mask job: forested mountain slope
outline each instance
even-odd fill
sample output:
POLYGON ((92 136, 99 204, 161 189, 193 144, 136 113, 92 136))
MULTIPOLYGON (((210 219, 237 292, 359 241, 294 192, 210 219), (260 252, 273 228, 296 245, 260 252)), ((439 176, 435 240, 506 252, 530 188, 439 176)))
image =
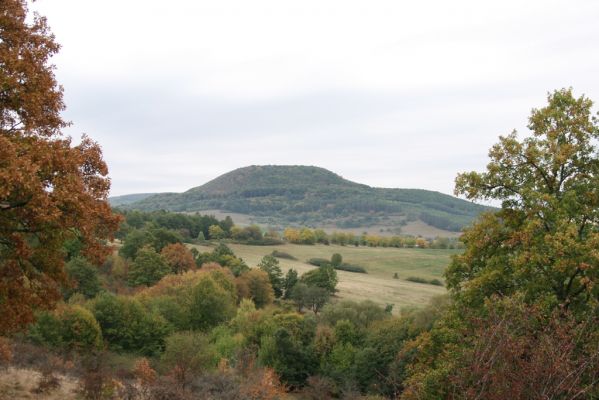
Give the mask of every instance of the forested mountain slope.
POLYGON ((246 166, 225 174, 201 186, 195 187, 183 193, 165 193, 153 195, 125 205, 126 208, 145 210, 197 211, 217 209, 256 216, 266 223, 284 225, 292 224, 322 226, 336 226, 342 228, 362 227, 378 225, 399 227, 411 221, 421 220, 427 224, 444 230, 457 231, 470 222, 478 215, 489 208, 437 192, 417 189, 398 189, 376 188, 349 181, 326 169, 310 166, 269 166, 246 166))

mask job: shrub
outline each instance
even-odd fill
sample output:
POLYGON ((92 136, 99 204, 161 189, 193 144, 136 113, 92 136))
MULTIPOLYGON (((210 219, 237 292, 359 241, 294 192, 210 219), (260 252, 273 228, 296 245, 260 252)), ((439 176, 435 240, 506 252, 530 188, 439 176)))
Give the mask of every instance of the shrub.
POLYGON ((240 392, 244 399, 251 400, 277 400, 282 398, 286 393, 286 388, 280 381, 278 376, 272 368, 253 368, 250 374, 246 378, 240 388, 240 392))
POLYGON ((73 306, 63 306, 52 312, 42 312, 38 314, 36 323, 30 326, 28 334, 29 339, 35 343, 54 348, 59 348, 74 349, 79 351, 83 350, 96 349, 102 347, 102 334, 100 326, 98 322, 90 311, 78 305, 73 306))
POLYGON ((312 258, 308 260, 307 259, 307 263, 319 267, 325 265, 330 264, 330 262, 328 259, 322 258, 312 258))
POLYGON ((331 258, 331 259, 330 263, 334 266, 332 267, 337 267, 341 265, 343 260, 342 256, 338 253, 334 253, 331 258))
POLYGON ((339 320, 348 320, 355 326, 360 329, 365 329, 375 322, 389 318, 389 316, 381 306, 369 300, 358 302, 348 300, 345 300, 326 305, 322 310, 321 320, 328 325, 335 326, 339 320))
POLYGON ((288 253, 282 251, 274 250, 273 250, 271 254, 274 257, 282 259, 297 260, 297 258, 288 253))
POLYGON ((265 238, 257 240, 256 239, 252 239, 244 241, 242 242, 247 245, 260 246, 271 246, 284 244, 285 243, 281 240, 274 238, 266 238, 265 236, 265 238))
POLYGON ((335 267, 336 270, 341 270, 349 272, 360 273, 367 273, 367 272, 363 267, 355 265, 347 264, 342 264, 335 267))
POLYGON ((209 329, 216 324, 223 322, 233 316, 237 298, 236 287, 232 274, 229 270, 215 264, 209 268, 204 267, 197 271, 189 271, 183 274, 166 276, 153 287, 146 288, 138 294, 137 298, 150 309, 154 310, 160 314, 178 330, 203 329, 209 329), (202 300, 202 290, 205 296, 202 300), (211 281, 207 285, 206 281, 211 281))
POLYGON ((95 267, 84 258, 80 257, 77 257, 70 260, 66 265, 66 271, 69 277, 74 284, 74 287, 66 289, 64 294, 66 300, 75 293, 81 293, 87 298, 93 298, 99 293, 101 289, 98 277, 97 267, 95 267))
POLYGON ((166 369, 170 371, 172 377, 183 387, 188 386, 192 379, 203 371, 212 369, 215 365, 215 354, 209 343, 207 336, 197 332, 178 332, 169 336, 166 340, 165 350, 161 358, 161 363, 166 369))
POLYGON ((60 318, 62 323, 62 342, 68 349, 85 350, 101 348, 102 344, 102 335, 100 325, 90 311, 80 306, 76 305, 64 309, 60 314, 60 318))
POLYGON ((318 366, 318 361, 311 346, 306 346, 293 337, 287 329, 283 328, 278 328, 273 335, 264 337, 262 341, 259 355, 261 362, 265 365, 273 368, 283 381, 292 386, 297 387, 303 386, 307 378, 315 372, 318 366))
POLYGON ((435 278, 433 279, 428 279, 420 277, 409 277, 405 280, 417 283, 428 284, 438 286, 443 286, 443 284, 440 280, 435 278))
POLYGON ((236 305, 236 296, 222 286, 214 279, 210 276, 206 276, 192 289, 189 309, 190 327, 193 329, 207 330, 221 323, 229 320, 235 315, 236 305))
POLYGON ((8 364, 12 361, 13 357, 12 347, 10 341, 4 337, 0 337, 0 367, 8 364))
POLYGON ((56 375, 56 371, 57 367, 61 364, 59 359, 56 357, 51 357, 51 359, 47 362, 43 364, 40 369, 40 377, 37 386, 33 389, 33 393, 38 394, 44 394, 50 392, 59 388, 61 384, 59 379, 56 375))
POLYGON ((165 319, 160 315, 144 308, 140 302, 134 298, 103 293, 91 302, 90 307, 100 326, 104 337, 108 342, 110 347, 116 351, 134 351, 146 355, 154 355, 159 353, 164 346, 164 339, 170 332, 171 328, 165 319))

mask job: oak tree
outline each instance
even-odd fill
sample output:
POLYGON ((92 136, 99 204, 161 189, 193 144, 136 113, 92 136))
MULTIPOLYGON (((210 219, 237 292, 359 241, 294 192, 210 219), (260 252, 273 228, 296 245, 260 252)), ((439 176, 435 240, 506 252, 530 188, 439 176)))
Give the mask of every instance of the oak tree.
POLYGON ((181 243, 174 243, 166 246, 162 249, 161 254, 164 259, 171 269, 172 272, 177 274, 182 273, 194 268, 196 266, 194 258, 190 250, 186 246, 181 243))
POLYGON ((547 302, 579 307, 599 299, 599 175, 599 126, 597 118, 592 114, 592 101, 583 96, 576 99, 570 89, 562 89, 549 94, 547 107, 533 110, 528 125, 533 134, 519 141, 515 132, 502 138, 489 152, 490 160, 485 173, 472 172, 460 174, 456 180, 456 194, 464 194, 470 199, 489 199, 502 201, 502 207, 499 212, 485 216, 463 235, 466 251, 455 258, 447 272, 448 287, 462 300, 479 304, 485 298, 495 294, 506 295, 522 291, 529 302, 543 299, 547 302))
POLYGON ((83 245, 83 255, 97 265, 107 253, 106 239, 111 239, 120 219, 112 213, 107 200, 110 185, 107 168, 99 145, 84 135, 79 144, 73 144, 71 138, 63 136, 61 132, 68 124, 59 114, 65 108, 62 89, 56 82, 50 59, 59 49, 44 18, 37 15, 28 20, 26 0, 5 0, 0 7, 0 264, 0 334, 16 331, 33 320, 33 310, 41 308, 51 308, 60 297, 60 287, 66 280, 62 247, 67 240, 78 238, 83 245))

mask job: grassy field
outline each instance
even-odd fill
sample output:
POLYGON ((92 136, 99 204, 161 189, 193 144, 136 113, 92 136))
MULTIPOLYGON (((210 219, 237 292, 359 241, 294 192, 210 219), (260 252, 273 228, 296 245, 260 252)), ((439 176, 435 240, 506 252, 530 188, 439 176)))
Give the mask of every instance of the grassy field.
MULTIPOLYGON (((254 246, 230 244, 231 249, 251 267, 256 266, 264 255, 270 254, 274 250, 285 252, 297 258, 297 260, 279 259, 283 271, 292 268, 296 269, 300 274, 315 268, 305 262, 312 257, 330 258, 333 253, 341 253, 344 262, 361 266, 368 270, 367 274, 338 271, 339 283, 337 296, 344 299, 363 300, 370 299, 382 305, 394 304, 394 311, 398 312, 400 308, 407 306, 421 306, 427 303, 432 296, 446 293, 443 287, 406 281, 407 277, 437 278, 442 280, 442 274, 449 262, 452 254, 457 254, 459 250, 416 249, 378 248, 316 245, 312 246, 287 244, 274 246, 254 246), (395 272, 401 279, 392 279, 395 272)), ((211 251, 210 246, 196 246, 199 251, 211 251)))

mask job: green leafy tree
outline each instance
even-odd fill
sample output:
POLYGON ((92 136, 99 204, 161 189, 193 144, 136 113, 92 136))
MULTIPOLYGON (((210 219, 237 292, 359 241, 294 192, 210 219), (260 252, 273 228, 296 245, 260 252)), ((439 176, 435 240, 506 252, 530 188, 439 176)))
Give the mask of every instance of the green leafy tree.
POLYGON ((347 300, 343 300, 326 305, 323 310, 321 316, 321 320, 328 325, 334 327, 339 321, 346 320, 350 322, 360 330, 363 331, 367 330, 372 324, 390 317, 381 306, 369 300, 358 302, 347 300))
POLYGON ((229 320, 235 315, 236 307, 236 299, 232 293, 224 288, 210 276, 205 276, 193 289, 191 293, 191 303, 189 313, 190 323, 192 329, 208 330, 221 323, 229 320))
POLYGON ((145 230, 136 230, 131 231, 124 239, 123 244, 119 250, 119 254, 123 257, 129 259, 135 259, 138 251, 145 246, 152 245, 154 241, 153 235, 149 232, 145 230))
POLYGON ((303 386, 307 378, 315 372, 318 366, 318 361, 314 351, 313 346, 307 346, 299 341, 285 328, 278 328, 273 335, 264 337, 262 343, 259 355, 260 359, 264 365, 274 368, 274 369, 284 382, 294 387, 299 387, 303 386))
POLYGON ((307 228, 303 228, 300 232, 300 237, 301 243, 306 244, 313 244, 316 242, 316 238, 313 231, 312 230, 307 228))
POLYGON ((230 269, 236 277, 240 276, 243 273, 249 271, 249 268, 245 262, 240 258, 235 256, 234 252, 224 243, 219 243, 211 253, 207 252, 198 254, 196 258, 196 263, 199 267, 205 263, 214 262, 222 266, 230 269))
POLYGON ((161 252, 163 248, 169 245, 178 243, 182 243, 182 237, 178 233, 168 229, 162 228, 154 228, 149 231, 153 239, 152 242, 152 246, 157 252, 161 252))
POLYGON ((315 286, 308 286, 308 290, 306 292, 306 305, 317 315, 320 311, 330 299, 330 293, 328 289, 315 286))
POLYGON ((109 347, 116 351, 138 352, 145 355, 157 355, 164 349, 164 341, 172 329, 165 319, 156 313, 145 309, 139 301, 133 298, 125 296, 117 296, 107 293, 102 293, 91 302, 89 306, 101 328, 104 339, 108 341, 109 347))
POLYGON ((69 261, 66 266, 66 272, 73 283, 74 287, 65 289, 65 299, 70 297, 75 293, 80 293, 87 298, 93 298, 100 292, 101 288, 98 276, 97 268, 84 258, 80 257, 76 257, 69 261))
POLYGON ((596 250, 599 246, 599 162, 597 142, 599 138, 598 119, 591 114, 592 102, 583 96, 575 99, 571 90, 562 89, 549 94, 547 107, 533 110, 528 125, 533 135, 519 141, 515 132, 502 138, 489 152, 490 160, 485 173, 472 172, 461 174, 456 179, 456 194, 463 194, 470 199, 498 200, 502 202, 501 210, 494 214, 487 214, 462 236, 466 251, 454 259, 446 274, 448 286, 457 298, 473 304, 481 304, 483 299, 494 294, 508 295, 523 291, 529 301, 542 300, 580 308, 599 298, 599 254, 596 250))
POLYGON ((224 230, 218 225, 213 225, 209 227, 209 235, 210 239, 216 240, 225 238, 226 234, 224 230))
POLYGON ((328 290, 330 294, 335 293, 338 281, 337 274, 333 267, 329 264, 330 265, 324 265, 320 267, 307 272, 301 276, 301 281, 309 286, 316 286, 328 290))
POLYGON ((30 326, 28 334, 28 338, 35 343, 55 348, 80 351, 99 349, 103 346, 101 329, 96 319, 90 311, 80 306, 76 305, 74 306, 63 306, 52 312, 43 312, 39 313, 36 323, 30 326))
POLYGON ((137 252, 137 256, 135 260, 131 265, 128 275, 128 284, 131 286, 142 286, 140 285, 150 286, 154 284, 170 272, 170 268, 161 255, 156 252, 152 247, 144 247, 137 252))
POLYGON ((299 282, 298 272, 292 268, 290 268, 287 272, 284 279, 284 298, 286 299, 290 298, 292 291, 293 287, 299 282))
POLYGON ((465 245, 464 253, 455 257, 445 274, 454 304, 427 334, 420 336, 401 353, 413 354, 404 399, 446 398, 459 391, 464 399, 478 398, 569 398, 571 388, 578 396, 592 398, 599 394, 588 390, 598 382, 595 366, 599 333, 596 320, 599 272, 599 157, 597 145, 599 138, 598 120, 591 112, 592 102, 583 96, 575 98, 570 90, 562 89, 549 94, 547 107, 532 110, 528 126, 533 135, 519 140, 515 132, 502 138, 489 152, 490 161, 485 173, 472 172, 461 174, 456 178, 456 193, 465 195, 470 199, 489 199, 501 201, 501 210, 481 217, 461 238, 465 245), (582 320, 586 326, 584 334, 576 333, 582 320))
POLYGON ((309 287, 304 283, 300 282, 294 285, 290 293, 289 297, 295 304, 299 313, 300 313, 307 304, 307 294, 309 287))
POLYGON ((303 308, 307 308, 317 314, 324 306, 328 301, 330 297, 329 291, 327 289, 316 286, 309 286, 304 283, 300 282, 293 287, 290 297, 296 305, 298 312, 302 312, 303 308))
POLYGON ((63 328, 62 340, 67 349, 73 349, 81 351, 101 348, 103 343, 101 329, 96 319, 90 311, 80 306, 70 306, 61 311, 60 316, 63 328))
POLYGON ((230 216, 226 216, 225 219, 219 222, 219 225, 223 230, 227 236, 229 236, 232 228, 233 228, 234 224, 234 223, 231 217, 230 216))
POLYGON ((275 297, 279 298, 283 295, 284 285, 284 281, 283 274, 279 265, 279 260, 271 255, 265 255, 257 266, 262 270, 267 273, 274 292, 275 297))

